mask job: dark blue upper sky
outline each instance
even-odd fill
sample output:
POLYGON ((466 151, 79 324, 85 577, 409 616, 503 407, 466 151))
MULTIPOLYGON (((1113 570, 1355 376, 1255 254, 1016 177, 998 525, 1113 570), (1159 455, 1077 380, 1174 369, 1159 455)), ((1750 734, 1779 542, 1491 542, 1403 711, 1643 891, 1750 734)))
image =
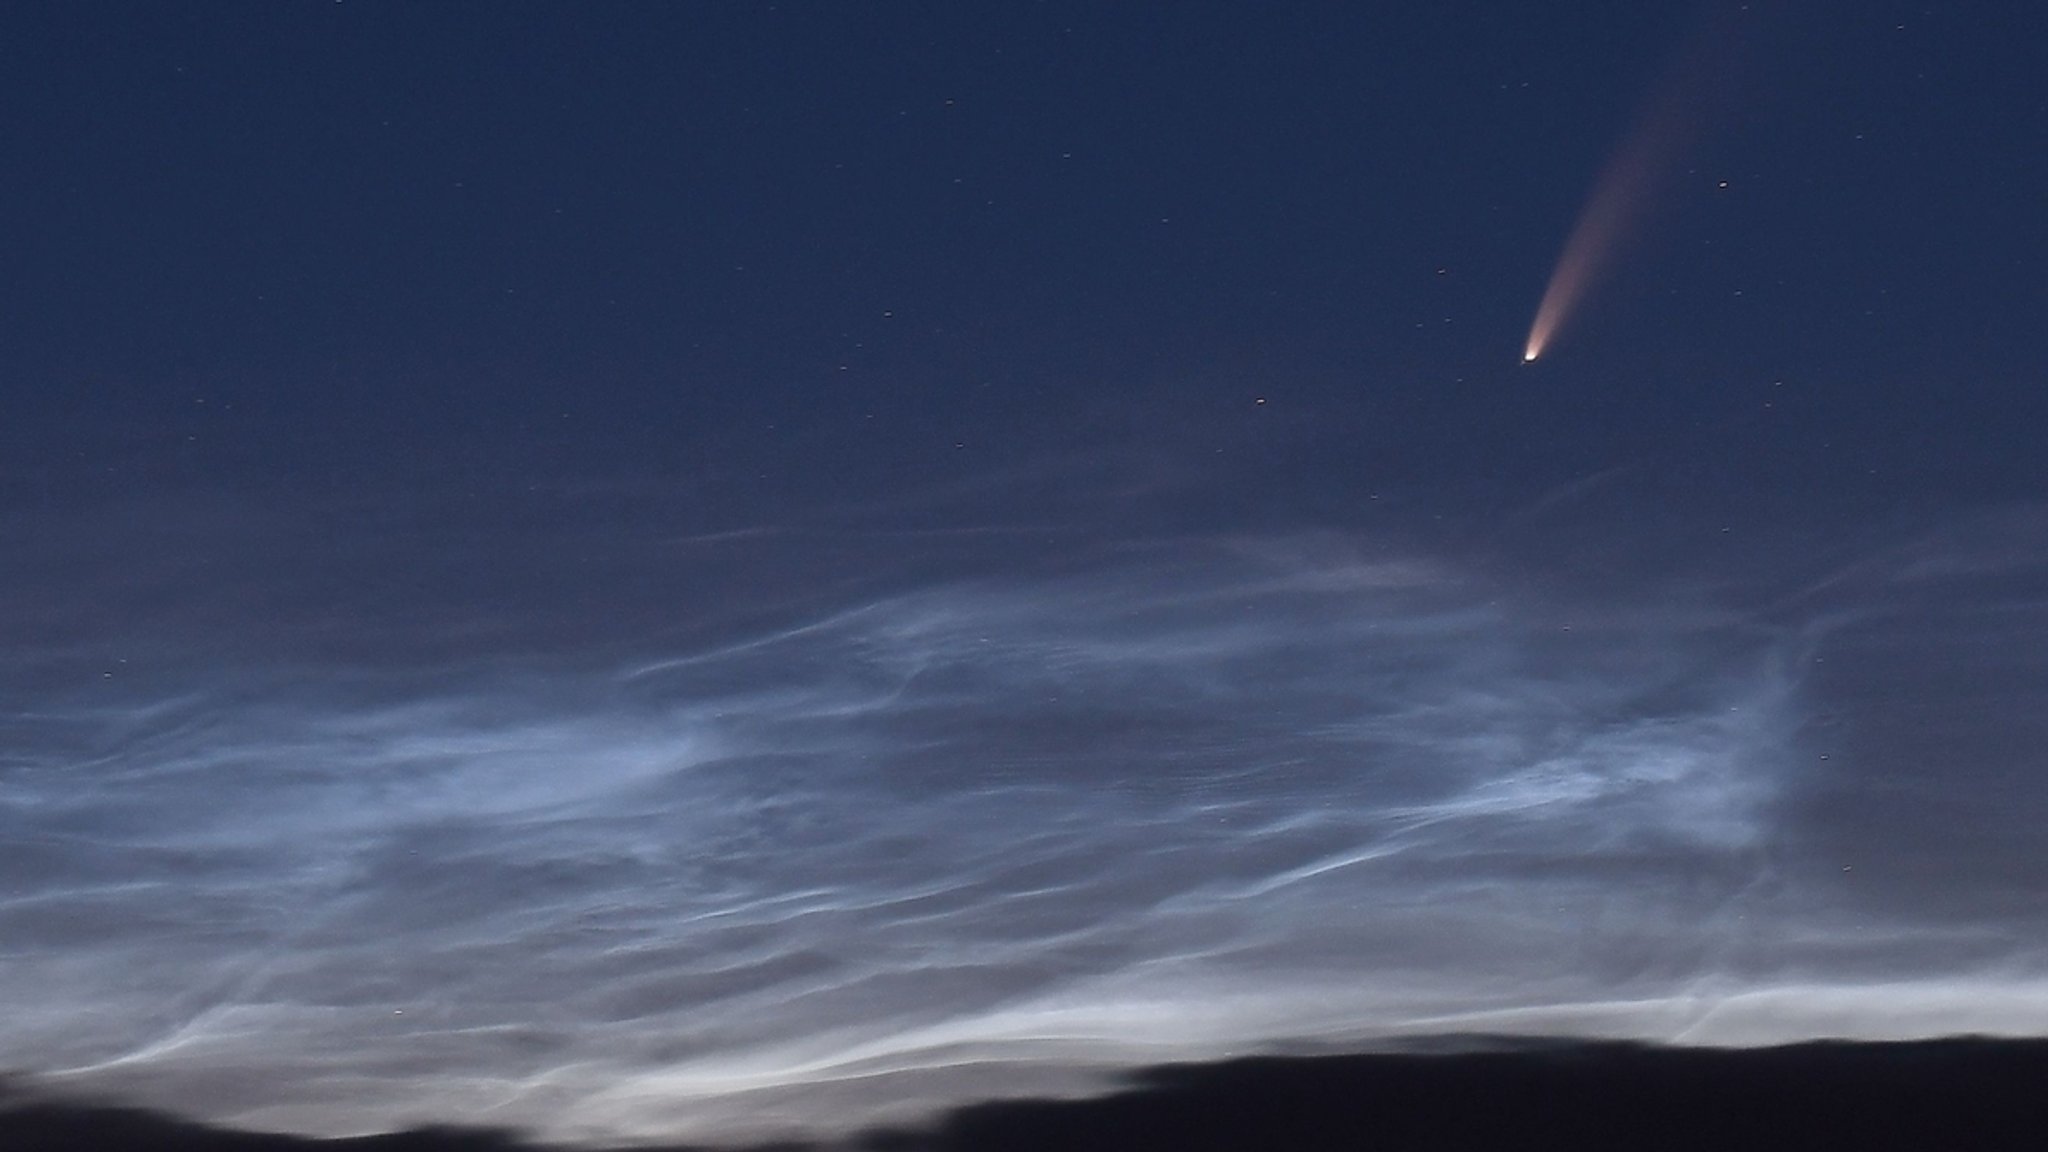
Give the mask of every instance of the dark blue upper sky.
POLYGON ((2033 65, 2048 19, 2026 2, 1754 4, 1720 13, 1692 3, 1301 5, 348 3, 44 6, 15 14, 4 47, 0 135, 14 161, 0 184, 10 491, 36 468, 47 487, 283 482, 313 467, 398 470, 462 443, 483 469, 673 468, 681 444, 772 458, 799 435, 806 463, 876 483, 949 465, 945 452, 1031 452, 1078 437, 1161 441, 1251 420, 1320 429, 1387 463, 1379 486, 1517 463, 1529 484, 1659 454, 1737 455, 1807 485, 1819 442, 1859 452, 1915 490, 2009 491, 2037 482, 2028 446, 2042 422, 2040 316, 2048 313, 2048 84, 2033 65), (1690 93, 1672 166, 1617 264, 1540 370, 1515 365, 1527 320, 1583 197, 1662 76, 1712 36, 1711 82, 1690 93))

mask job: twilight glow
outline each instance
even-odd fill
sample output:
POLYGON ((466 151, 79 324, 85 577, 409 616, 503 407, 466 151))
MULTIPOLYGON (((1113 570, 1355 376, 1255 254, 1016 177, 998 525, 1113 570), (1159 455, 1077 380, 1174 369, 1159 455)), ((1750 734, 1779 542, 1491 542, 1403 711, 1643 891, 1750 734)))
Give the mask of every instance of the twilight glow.
MULTIPOLYGON (((1508 582, 1475 562, 1336 533, 1084 545, 1056 572, 981 562, 848 597, 794 586, 781 622, 734 626, 716 601, 612 600, 586 646, 534 654, 529 623, 462 617, 461 576, 411 606, 414 657, 363 662, 305 618, 227 636, 204 622, 234 602, 290 600, 289 586, 220 587, 180 619, 146 616, 173 554, 266 555, 316 579, 317 538, 216 510, 154 540, 132 569, 131 601, 45 618, 41 643, 13 647, 3 837, 13 879, 0 922, 10 953, 0 1051, 41 1053, 44 1080, 250 1125, 329 1133, 452 1118, 571 1138, 679 1138, 822 1132, 998 1093, 1078 1090, 1127 1065, 1476 1028, 1749 1043, 1817 1035, 1890 1036, 2048 1027, 2048 985, 2009 902, 2026 878, 1989 859, 1966 900, 1927 900, 1926 848, 1993 842, 2040 801, 2020 743, 1901 748, 1885 736, 1896 707, 1972 707, 1982 609, 1958 610, 1950 588, 2039 568, 2039 516, 1912 541, 1904 550, 1772 588, 1660 582, 1618 599, 1566 581, 1508 582), (1913 795, 1932 755, 1954 758, 1939 810, 1913 795), (1853 822, 1826 796, 1851 777, 1866 789, 1853 822)), ((628 562, 682 564, 714 583, 808 556, 815 571, 886 570, 892 541, 776 531, 673 541, 628 562)), ((2005 626, 2048 637, 2038 605, 2009 603, 2005 626)))

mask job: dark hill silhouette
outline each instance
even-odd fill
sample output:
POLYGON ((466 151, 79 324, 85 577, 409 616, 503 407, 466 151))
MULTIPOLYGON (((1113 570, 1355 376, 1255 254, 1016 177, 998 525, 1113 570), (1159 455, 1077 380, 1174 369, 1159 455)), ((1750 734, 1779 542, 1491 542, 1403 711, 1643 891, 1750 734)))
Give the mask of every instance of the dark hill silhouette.
MULTIPOLYGON (((840 1146, 871 1152, 1253 1152, 1349 1152, 1660 1149, 1664 1152, 2048 1149, 2048 1041, 1952 1040, 1888 1044, 1820 1043, 1751 1050, 1681 1049, 1622 1043, 1463 1041, 1429 1052, 1261 1058, 1147 1069, 1122 1089, 1087 1101, 993 1101, 954 1110, 926 1129, 869 1131, 840 1146)), ((446 1128, 337 1140, 226 1130, 140 1109, 46 1097, 0 1083, 0 1152, 537 1152, 550 1146, 510 1132, 446 1128)), ((803 1145, 754 1146, 796 1152, 803 1145)))

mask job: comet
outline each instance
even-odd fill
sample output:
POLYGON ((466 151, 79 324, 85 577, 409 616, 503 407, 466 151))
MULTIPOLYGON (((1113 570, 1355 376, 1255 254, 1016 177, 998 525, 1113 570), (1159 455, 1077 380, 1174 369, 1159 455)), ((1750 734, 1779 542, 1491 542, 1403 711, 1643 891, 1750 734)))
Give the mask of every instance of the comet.
POLYGON ((1522 363, 1533 363, 1559 334, 1590 288, 1611 268, 1615 253, 1639 216, 1646 190, 1657 170, 1652 158, 1657 154, 1657 138, 1638 130, 1602 173, 1580 212, 1536 308, 1536 320, 1530 323, 1530 337, 1522 349, 1522 363))
POLYGON ((1535 363, 1549 348, 1591 291, 1611 269, 1668 174, 1675 168, 1674 159, 1695 134, 1696 110, 1722 91, 1729 72, 1726 49, 1732 44, 1734 25, 1726 21, 1699 34, 1649 98, 1598 177, 1568 236, 1537 308, 1522 354, 1522 364, 1535 363))
POLYGON ((1536 311, 1522 357, 1524 364, 1536 361, 1551 344, 1588 292, 1611 267, 1616 253, 1637 222, 1660 170, 1674 130, 1659 122, 1664 117, 1646 117, 1631 133, 1600 176, 1567 239, 1536 311))

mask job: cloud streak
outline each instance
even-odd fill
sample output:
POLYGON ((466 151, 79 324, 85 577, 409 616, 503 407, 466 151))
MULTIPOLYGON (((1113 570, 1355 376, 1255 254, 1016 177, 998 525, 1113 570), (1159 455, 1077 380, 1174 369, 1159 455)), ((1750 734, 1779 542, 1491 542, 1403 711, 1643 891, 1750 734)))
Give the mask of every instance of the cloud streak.
MULTIPOLYGON (((1982 1005, 2039 1002, 2026 925, 1935 913, 1826 816, 1837 763, 1903 782, 1918 770, 1843 742, 1860 727, 1816 727, 1871 690, 1827 661, 1899 664, 1898 649, 1925 648, 1948 581, 1997 577, 2018 590, 2028 569, 1989 533, 1946 537, 1817 588, 1795 611, 1774 590, 1721 598, 1661 585, 1625 602, 1501 580, 1447 552, 1396 550, 1344 535, 1188 538, 1082 549, 1071 562, 872 581, 755 627, 647 628, 649 606, 618 603, 647 639, 526 652, 498 637, 461 659, 301 660, 180 661, 87 687, 32 675, 89 656, 19 649, 0 824, 9 885, 0 902, 9 966, 0 1058, 52 1082, 175 1107, 218 1120, 328 1134, 451 1119, 583 1140, 751 1137, 910 1117, 989 1093, 1072 1092, 1133 1064, 1444 1031, 1447 1024, 1748 1042, 1846 1030, 1885 1033, 1905 997, 1913 1030, 1995 1019, 1982 1005)), ((746 533, 715 543, 743 571, 788 540, 746 533)), ((2041 609, 2017 591, 2009 615, 2038 628, 2041 609)))

